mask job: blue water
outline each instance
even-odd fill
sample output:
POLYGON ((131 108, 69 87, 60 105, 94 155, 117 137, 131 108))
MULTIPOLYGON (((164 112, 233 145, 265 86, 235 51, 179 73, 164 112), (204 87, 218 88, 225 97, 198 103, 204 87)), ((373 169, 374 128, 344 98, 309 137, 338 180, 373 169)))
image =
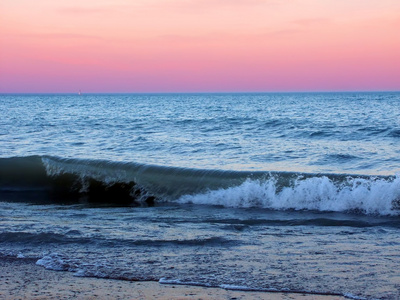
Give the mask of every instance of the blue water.
POLYGON ((34 257, 46 268, 73 272, 77 275, 132 280, 156 280, 162 283, 186 283, 247 289, 303 291, 346 295, 351 298, 395 299, 400 297, 400 230, 400 112, 400 92, 371 93, 213 94, 99 95, 0 95, 0 256, 34 257))
POLYGON ((0 96, 1 123, 0 130, 0 157, 38 155, 55 155, 60 157, 97 159, 207 169, 351 173, 377 175, 393 175, 399 171, 400 135, 400 93, 327 93, 323 94, 265 94, 133 95, 44 95, 0 96))

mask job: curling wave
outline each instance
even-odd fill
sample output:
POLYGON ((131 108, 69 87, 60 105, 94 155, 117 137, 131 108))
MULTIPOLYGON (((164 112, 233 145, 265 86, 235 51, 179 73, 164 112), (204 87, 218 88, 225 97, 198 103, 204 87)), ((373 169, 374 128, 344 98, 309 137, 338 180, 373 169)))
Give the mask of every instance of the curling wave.
POLYGON ((70 159, 48 156, 0 158, 0 196, 4 199, 25 201, 37 196, 38 193, 50 201, 63 200, 87 200, 95 202, 106 202, 112 204, 122 204, 143 203, 152 204, 156 201, 165 202, 171 201, 183 204, 191 203, 195 204, 218 205, 228 207, 255 207, 279 210, 306 210, 354 212, 366 214, 389 215, 400 215, 400 176, 375 177, 358 175, 330 174, 314 174, 283 172, 258 172, 207 170, 190 169, 100 160, 70 159))

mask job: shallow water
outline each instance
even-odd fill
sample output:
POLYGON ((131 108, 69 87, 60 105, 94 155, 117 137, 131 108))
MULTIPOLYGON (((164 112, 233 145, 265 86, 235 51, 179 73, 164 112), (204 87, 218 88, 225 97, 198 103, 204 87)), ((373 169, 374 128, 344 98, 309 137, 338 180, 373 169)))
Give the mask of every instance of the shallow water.
POLYGON ((324 293, 336 293, 375 298, 395 298, 399 296, 400 269, 400 223, 397 217, 377 217, 335 213, 279 211, 214 207, 194 205, 162 205, 154 207, 95 207, 83 204, 69 205, 31 205, 20 203, 1 203, 1 215, 0 254, 5 255, 41 258, 37 263, 53 270, 65 270, 75 272, 77 276, 91 276, 131 280, 160 280, 164 282, 179 282, 210 286, 236 286, 244 289, 308 291, 324 293))
POLYGON ((399 211, 400 203, 399 151, 400 147, 400 93, 327 93, 322 94, 116 95, 2 95, 0 101, 0 255, 38 259, 38 264, 50 269, 70 271, 77 275, 132 280, 155 280, 165 283, 183 283, 244 289, 298 291, 346 295, 350 298, 393 299, 400 297, 399 211))

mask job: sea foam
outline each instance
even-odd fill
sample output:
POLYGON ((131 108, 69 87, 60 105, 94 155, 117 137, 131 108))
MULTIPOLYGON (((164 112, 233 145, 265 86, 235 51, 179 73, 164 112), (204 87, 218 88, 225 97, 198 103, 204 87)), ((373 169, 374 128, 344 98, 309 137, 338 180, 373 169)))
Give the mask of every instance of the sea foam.
POLYGON ((292 186, 287 186, 282 188, 278 188, 276 179, 272 178, 267 180, 247 180, 241 185, 229 188, 210 191, 204 193, 192 195, 185 195, 176 200, 180 203, 187 203, 213 205, 220 205, 226 207, 247 208, 256 207, 280 210, 310 210, 344 212, 349 211, 367 214, 388 215, 399 215, 400 187, 400 176, 398 175, 391 179, 378 178, 374 179, 348 177, 344 182, 337 183, 325 176, 302 179, 300 178, 295 180, 292 186))

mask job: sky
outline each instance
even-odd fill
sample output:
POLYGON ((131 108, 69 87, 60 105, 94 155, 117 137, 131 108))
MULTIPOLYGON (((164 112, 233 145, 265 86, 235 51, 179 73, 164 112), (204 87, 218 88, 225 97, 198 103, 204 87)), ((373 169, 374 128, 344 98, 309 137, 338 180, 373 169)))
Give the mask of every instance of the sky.
POLYGON ((387 91, 400 90, 400 0, 130 0, 0 0, 0 93, 75 93, 80 90, 84 93, 232 92, 360 91, 387 91))

